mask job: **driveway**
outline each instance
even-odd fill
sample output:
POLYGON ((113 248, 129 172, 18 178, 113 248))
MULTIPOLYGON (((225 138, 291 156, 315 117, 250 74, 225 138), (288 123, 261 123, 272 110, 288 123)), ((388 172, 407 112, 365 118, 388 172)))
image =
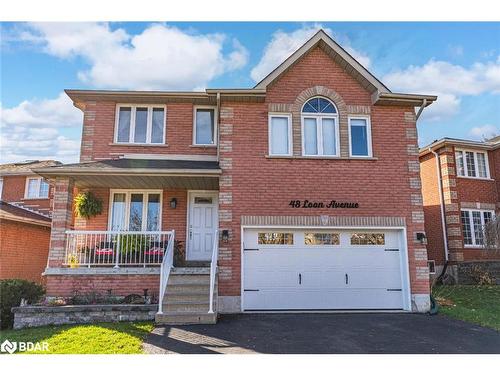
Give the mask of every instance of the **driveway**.
POLYGON ((274 353, 278 354, 349 353, 500 353, 500 333, 493 330, 439 315, 435 316, 401 313, 334 314, 330 313, 306 314, 283 314, 254 314, 222 315, 216 325, 158 326, 145 339, 144 348, 147 353, 159 354, 164 353, 190 353, 194 354, 225 353, 274 353))

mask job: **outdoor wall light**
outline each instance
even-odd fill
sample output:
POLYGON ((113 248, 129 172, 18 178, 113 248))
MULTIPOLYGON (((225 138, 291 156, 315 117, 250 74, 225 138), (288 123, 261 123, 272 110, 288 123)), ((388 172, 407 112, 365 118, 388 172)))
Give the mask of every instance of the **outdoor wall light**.
POLYGON ((177 200, 176 198, 172 198, 170 201, 170 207, 173 209, 175 209, 177 205, 177 200))
POLYGON ((222 230, 222 241, 226 243, 228 242, 229 238, 229 230, 222 230))
POLYGON ((427 243, 427 239, 425 233, 421 232, 417 232, 416 235, 417 242, 418 240, 421 244, 425 244, 427 243))

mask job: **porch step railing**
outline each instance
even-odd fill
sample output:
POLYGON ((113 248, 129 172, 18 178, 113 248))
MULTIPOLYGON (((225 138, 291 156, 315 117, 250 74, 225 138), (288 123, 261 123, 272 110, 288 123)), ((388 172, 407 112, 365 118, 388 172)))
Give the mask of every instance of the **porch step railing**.
POLYGON ((170 241, 168 243, 165 255, 162 261, 160 271, 160 281, 159 296, 158 313, 161 314, 163 313, 163 303, 170 273, 173 266, 174 245, 175 239, 175 231, 172 229, 170 241))
POLYGON ((214 293, 216 277, 217 269, 218 256, 219 240, 219 231, 215 229, 215 234, 213 243, 212 256, 210 268, 210 282, 209 309, 208 313, 214 313, 214 293))
POLYGON ((133 231, 66 231, 65 265, 72 267, 113 267, 118 268, 122 266, 146 267, 149 266, 161 266, 169 247, 173 249, 174 231, 145 231, 141 232, 133 231))

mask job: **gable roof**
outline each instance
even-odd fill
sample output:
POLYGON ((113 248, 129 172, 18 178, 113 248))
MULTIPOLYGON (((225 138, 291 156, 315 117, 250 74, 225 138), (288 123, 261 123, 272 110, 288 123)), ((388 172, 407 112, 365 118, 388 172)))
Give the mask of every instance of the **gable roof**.
POLYGON ((0 175, 30 175, 35 173, 31 169, 48 167, 62 164, 61 162, 54 160, 41 160, 43 161, 35 160, 28 160, 26 161, 18 162, 14 163, 0 164, 0 175))
POLYGON ((305 55, 314 48, 319 47, 325 52, 349 74, 361 84, 371 95, 373 105, 409 105, 423 109, 437 100, 437 96, 416 94, 394 93, 329 36, 324 30, 320 30, 282 63, 252 88, 237 88, 225 89, 215 88, 211 89, 207 88, 204 92, 178 91, 130 91, 108 90, 65 90, 66 94, 72 99, 75 106, 83 110, 87 101, 103 100, 118 101, 125 99, 129 102, 146 103, 150 104, 172 102, 185 101, 201 104, 219 105, 220 100, 261 102, 265 101, 267 87, 295 64, 305 55))
POLYGON ((344 49, 331 38, 324 30, 321 29, 315 34, 305 43, 282 63, 258 83, 253 87, 256 89, 265 89, 271 83, 292 66, 300 59, 311 50, 318 46, 324 50, 328 54, 367 89, 372 93, 376 91, 383 92, 391 92, 387 87, 364 67, 344 49))

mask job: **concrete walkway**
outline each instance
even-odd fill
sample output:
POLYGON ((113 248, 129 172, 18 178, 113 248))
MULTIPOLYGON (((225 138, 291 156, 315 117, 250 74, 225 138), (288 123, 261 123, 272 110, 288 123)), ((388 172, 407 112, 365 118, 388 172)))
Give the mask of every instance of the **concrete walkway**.
POLYGON ((316 353, 457 353, 500 353, 500 333, 494 330, 442 316, 396 313, 336 314, 326 313, 316 314, 256 314, 222 315, 216 325, 157 326, 146 339, 144 345, 146 353, 160 354, 165 353, 190 353, 194 354, 227 353, 281 353, 285 354, 316 353))

